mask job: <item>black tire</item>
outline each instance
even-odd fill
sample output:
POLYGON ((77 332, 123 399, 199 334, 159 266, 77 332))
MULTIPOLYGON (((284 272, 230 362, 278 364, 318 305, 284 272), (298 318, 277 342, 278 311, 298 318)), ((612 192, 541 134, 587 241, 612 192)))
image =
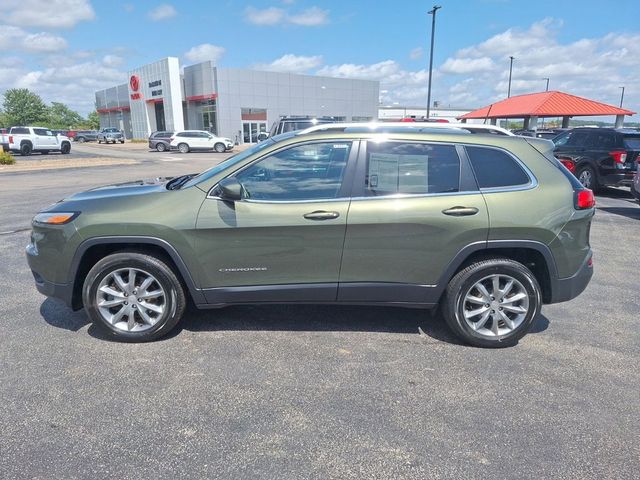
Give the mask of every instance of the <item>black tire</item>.
POLYGON ((226 150, 226 148, 224 144, 222 143, 216 143, 214 146, 214 150, 218 153, 224 153, 226 150))
POLYGON ((124 140, 120 140, 120 143, 123 144, 126 142, 124 140))
POLYGON ((159 152, 163 152, 167 149, 165 144, 163 143, 160 143, 156 144, 156 150, 159 152))
POLYGON ((184 143, 180 143, 177 148, 180 153, 188 153, 190 150, 190 148, 188 144, 184 143))
POLYGON ((20 150, 20 154, 23 156, 30 156, 33 150, 31 143, 27 142, 26 142, 21 145, 20 150))
POLYGON ((64 142, 61 147, 61 154, 69 154, 71 150, 71 146, 69 142, 64 142))
POLYGON ((601 187, 599 184, 597 176, 595 171, 589 164, 578 167, 576 172, 576 176, 582 185, 586 188, 590 189, 595 192, 599 190, 601 187))
POLYGON ((78 141, 80 143, 85 143, 86 141, 87 140, 83 137, 79 137, 75 140, 78 141))
POLYGON ((103 141, 98 139, 97 142, 99 144, 103 143, 101 142, 103 141))
POLYGON ((157 339, 167 334, 178 324, 182 317, 187 303, 182 285, 173 270, 163 261, 153 256, 132 252, 124 252, 110 255, 98 261, 88 273, 83 286, 83 302, 86 312, 93 323, 104 330, 114 339, 125 342, 145 342, 157 339), (138 332, 121 330, 104 319, 97 306, 96 295, 100 282, 117 269, 135 268, 143 270, 153 276, 166 293, 165 298, 166 303, 164 311, 153 326, 145 330, 138 332))
POLYGON ((542 299, 540 287, 533 273, 526 267, 518 262, 504 258, 491 258, 474 262, 456 274, 448 284, 442 303, 444 317, 450 329, 463 341, 474 346, 486 348, 503 348, 515 345, 523 336, 527 334, 541 309, 542 299), (487 276, 496 274, 507 275, 517 280, 524 288, 528 298, 529 306, 522 323, 508 333, 493 337, 486 336, 474 330, 464 319, 464 298, 477 282, 487 276))

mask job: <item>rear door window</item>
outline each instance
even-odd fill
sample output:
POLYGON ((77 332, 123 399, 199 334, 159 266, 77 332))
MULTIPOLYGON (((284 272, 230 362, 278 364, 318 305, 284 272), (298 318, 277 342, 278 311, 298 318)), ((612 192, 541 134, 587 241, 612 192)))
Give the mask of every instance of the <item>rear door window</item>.
POLYGON ((589 135, 586 147, 595 150, 609 150, 615 148, 615 133, 608 131, 594 131, 589 135))
POLYGON ((493 148, 470 146, 465 147, 470 160, 480 188, 489 188, 514 187, 529 184, 531 180, 525 171, 513 157, 503 150, 493 148))
POLYGON ((460 181, 460 160, 454 146, 422 143, 396 142, 391 141, 382 143, 372 142, 367 143, 365 190, 365 196, 380 196, 400 194, 428 194, 452 192, 458 192, 460 181))

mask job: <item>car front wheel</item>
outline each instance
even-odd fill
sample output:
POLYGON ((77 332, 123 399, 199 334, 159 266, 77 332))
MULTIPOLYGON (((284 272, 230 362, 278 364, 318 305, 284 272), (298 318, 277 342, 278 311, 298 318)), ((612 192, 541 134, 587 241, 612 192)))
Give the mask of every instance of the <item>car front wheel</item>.
POLYGON ((183 314, 186 303, 184 291, 180 282, 171 268, 159 258, 135 252, 124 252, 110 255, 102 259, 89 271, 83 286, 83 300, 86 311, 94 324, 104 329, 117 340, 128 342, 142 342, 154 340, 167 334, 177 325, 183 314))
POLYGON ((478 347, 498 348, 513 346, 529 331, 542 305, 540 288, 534 274, 521 263, 503 258, 492 258, 475 262, 456 274, 448 285, 443 303, 443 308, 446 322, 453 332, 465 342, 478 347))
POLYGON ((216 143, 214 147, 214 150, 218 153, 224 153, 226 150, 226 148, 224 144, 220 143, 216 143))

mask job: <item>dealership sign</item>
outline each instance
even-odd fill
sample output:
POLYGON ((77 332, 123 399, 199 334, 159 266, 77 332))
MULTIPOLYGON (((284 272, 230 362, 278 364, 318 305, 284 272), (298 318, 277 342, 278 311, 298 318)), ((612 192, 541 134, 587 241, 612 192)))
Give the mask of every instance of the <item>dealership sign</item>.
POLYGON ((142 99, 142 95, 139 91, 140 85, 140 80, 139 76, 133 74, 130 78, 129 83, 130 87, 133 92, 130 96, 132 100, 142 99))

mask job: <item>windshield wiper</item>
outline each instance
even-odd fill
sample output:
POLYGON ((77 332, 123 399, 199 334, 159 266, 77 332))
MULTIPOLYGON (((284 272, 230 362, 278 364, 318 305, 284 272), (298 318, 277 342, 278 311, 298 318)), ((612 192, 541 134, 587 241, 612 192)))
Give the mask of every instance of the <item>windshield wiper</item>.
POLYGON ((169 190, 175 190, 179 189, 188 181, 192 178, 198 174, 196 173, 192 174, 189 174, 180 176, 173 179, 168 182, 166 188, 169 190))

